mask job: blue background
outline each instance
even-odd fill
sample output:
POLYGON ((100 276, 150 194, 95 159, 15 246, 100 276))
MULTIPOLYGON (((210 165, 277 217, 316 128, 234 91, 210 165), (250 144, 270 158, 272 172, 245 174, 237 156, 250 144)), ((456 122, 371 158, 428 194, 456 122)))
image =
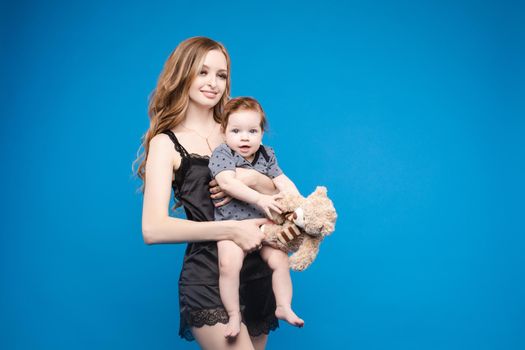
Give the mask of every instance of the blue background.
POLYGON ((167 56, 182 39, 201 34, 223 42, 232 56, 232 96, 251 95, 261 100, 271 125, 265 141, 275 147, 282 167, 305 194, 320 184, 326 185, 339 213, 336 232, 324 242, 318 259, 308 271, 294 274, 294 308, 307 321, 304 330, 284 325, 270 337, 268 349, 477 349, 525 349, 525 227, 523 223, 525 188, 524 7, 521 1, 325 1, 205 2, 59 1, 1 2, 1 182, 3 190, 1 250, 0 347, 4 349, 197 349, 197 345, 178 339, 177 280, 185 245, 146 246, 142 240, 140 183, 131 176, 131 165, 148 122, 147 100, 167 56))

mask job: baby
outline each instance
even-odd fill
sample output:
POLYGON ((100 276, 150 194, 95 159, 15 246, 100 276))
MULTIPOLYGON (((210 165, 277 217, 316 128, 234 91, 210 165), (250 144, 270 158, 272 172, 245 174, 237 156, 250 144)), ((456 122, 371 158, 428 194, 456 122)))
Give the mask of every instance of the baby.
MULTIPOLYGON (((254 98, 240 97, 231 100, 226 104, 221 123, 221 127, 226 141, 214 150, 210 159, 209 166, 211 173, 223 191, 234 199, 222 207, 215 207, 215 220, 239 220, 264 217, 271 217, 270 210, 281 213, 277 200, 280 195, 264 195, 250 188, 236 178, 236 167, 253 169, 269 177, 280 192, 285 191, 298 193, 296 186, 283 173, 278 165, 273 149, 261 144, 266 122, 266 118, 261 106, 254 98)), ((228 240, 218 242, 219 276, 220 297, 229 316, 225 337, 236 337, 240 331, 241 318, 239 300, 239 276, 245 255, 242 249, 233 242, 228 240)), ((276 317, 301 328, 305 323, 291 309, 292 285, 287 254, 280 250, 263 245, 259 254, 272 270, 272 282, 276 303, 276 317)))

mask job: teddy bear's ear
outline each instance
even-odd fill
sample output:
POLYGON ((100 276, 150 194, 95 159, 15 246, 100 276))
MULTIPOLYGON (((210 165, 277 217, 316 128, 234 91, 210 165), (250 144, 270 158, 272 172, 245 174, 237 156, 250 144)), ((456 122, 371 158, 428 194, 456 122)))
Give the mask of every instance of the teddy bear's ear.
POLYGON ((327 195, 327 188, 324 186, 317 186, 315 192, 316 194, 320 194, 327 195))

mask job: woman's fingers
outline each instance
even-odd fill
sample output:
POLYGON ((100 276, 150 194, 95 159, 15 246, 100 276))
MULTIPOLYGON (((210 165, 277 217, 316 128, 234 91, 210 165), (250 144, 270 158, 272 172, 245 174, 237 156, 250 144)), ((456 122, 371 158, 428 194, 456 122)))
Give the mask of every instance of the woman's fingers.
MULTIPOLYGON (((213 194, 218 194, 222 192, 222 190, 218 184, 218 182, 214 179, 212 179, 209 183, 209 192, 213 194)), ((219 198, 221 198, 220 196, 219 198)))
POLYGON ((262 218, 263 219, 252 219, 248 220, 238 221, 240 232, 242 232, 241 236, 239 236, 239 240, 235 242, 243 249, 243 250, 247 252, 251 252, 257 250, 265 236, 263 232, 259 228, 259 226, 270 222, 266 219, 262 218))
POLYGON ((266 224, 270 224, 273 223, 272 221, 266 218, 258 218, 254 219, 245 220, 243 221, 248 221, 258 226, 259 227, 266 224))
POLYGON ((253 246, 251 247, 253 251, 261 249, 262 245, 262 241, 265 237, 264 233, 259 229, 260 225, 263 225, 269 223, 269 220, 262 218, 264 219, 255 220, 250 223, 250 226, 253 228, 250 233, 250 237, 252 241, 253 246))
MULTIPOLYGON (((219 202, 215 203, 214 204, 215 207, 220 207, 228 203, 232 200, 232 197, 229 196, 225 196, 224 199, 219 202)), ((216 198, 221 198, 219 197, 218 197, 216 198)), ((213 196, 212 197, 213 199, 213 196)))
MULTIPOLYGON (((220 199, 228 196, 220 187, 215 179, 214 179, 209 182, 209 192, 211 193, 210 198, 215 199, 220 199)), ((230 201, 231 199, 222 204, 220 205, 223 205, 230 201)))
POLYGON ((220 199, 228 195, 224 192, 219 190, 220 191, 215 193, 211 195, 210 194, 210 198, 215 199, 220 199))

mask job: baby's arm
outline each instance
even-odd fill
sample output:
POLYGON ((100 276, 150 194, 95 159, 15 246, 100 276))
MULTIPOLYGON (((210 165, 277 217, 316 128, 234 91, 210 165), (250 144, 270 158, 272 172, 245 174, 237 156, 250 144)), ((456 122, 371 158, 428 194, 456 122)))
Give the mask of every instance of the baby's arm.
POLYGON ((299 191, 295 185, 283 172, 279 166, 273 148, 269 147, 265 147, 270 157, 267 166, 267 171, 269 176, 272 180, 274 184, 279 192, 288 192, 294 194, 300 195, 299 191))
POLYGON ((260 193, 269 195, 273 194, 277 194, 279 192, 271 178, 263 174, 258 171, 253 169, 241 168, 235 168, 236 178, 243 182, 247 186, 256 191, 260 193))
POLYGON ((263 209, 267 216, 271 217, 270 209, 280 214, 281 210, 276 200, 280 195, 268 195, 262 194, 250 188, 238 179, 236 177, 236 172, 231 170, 225 170, 218 173, 215 178, 222 190, 234 198, 256 205, 263 209))
POLYGON ((274 183, 279 192, 288 192, 294 194, 300 195, 300 193, 294 183, 283 173, 282 174, 278 176, 273 179, 273 183, 274 183))

